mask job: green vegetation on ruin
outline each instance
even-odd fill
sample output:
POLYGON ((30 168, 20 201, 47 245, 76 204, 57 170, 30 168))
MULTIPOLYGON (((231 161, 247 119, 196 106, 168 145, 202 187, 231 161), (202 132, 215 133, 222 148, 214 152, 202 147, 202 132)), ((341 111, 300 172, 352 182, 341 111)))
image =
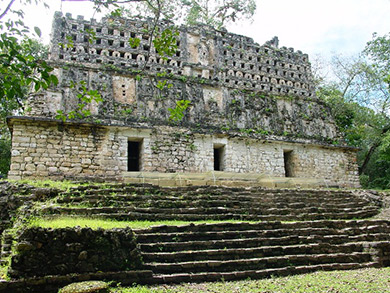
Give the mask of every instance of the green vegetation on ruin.
MULTIPOLYGON (((82 183, 64 180, 63 181, 43 180, 32 180, 25 179, 21 180, 8 180, 9 182, 21 184, 25 184, 40 188, 56 188, 63 191, 69 191, 71 188, 75 188, 79 186, 88 185, 92 185, 89 183, 82 183)), ((97 185, 100 183, 93 183, 97 185)), ((103 186, 103 183, 99 185, 103 186)))
MULTIPOLYGON (((204 224, 227 223, 239 223, 243 221, 237 220, 218 221, 214 220, 200 221, 180 221, 176 220, 164 221, 123 221, 103 219, 90 218, 82 217, 56 217, 54 218, 34 218, 29 221, 29 227, 35 227, 50 228, 57 229, 70 227, 74 227, 78 226, 83 228, 86 227, 93 229, 103 229, 124 228, 129 227, 133 229, 144 229, 149 228, 153 226, 159 226, 161 225, 174 226, 196 224, 204 224)), ((253 220, 252 223, 256 223, 253 220)), ((250 221, 245 221, 246 222, 252 222, 250 221)))

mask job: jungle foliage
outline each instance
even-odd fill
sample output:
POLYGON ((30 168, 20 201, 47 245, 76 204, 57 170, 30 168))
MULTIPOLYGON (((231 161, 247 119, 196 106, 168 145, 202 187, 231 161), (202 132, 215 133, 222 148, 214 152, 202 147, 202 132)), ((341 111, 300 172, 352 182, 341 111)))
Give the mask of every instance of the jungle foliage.
POLYGON ((360 56, 347 58, 339 56, 334 56, 331 65, 334 77, 331 82, 322 79, 317 95, 329 104, 335 117, 336 122, 343 133, 348 144, 360 148, 358 155, 359 174, 362 186, 369 188, 379 188, 386 189, 390 188, 390 34, 382 36, 374 34, 372 40, 368 42, 364 50, 360 56))

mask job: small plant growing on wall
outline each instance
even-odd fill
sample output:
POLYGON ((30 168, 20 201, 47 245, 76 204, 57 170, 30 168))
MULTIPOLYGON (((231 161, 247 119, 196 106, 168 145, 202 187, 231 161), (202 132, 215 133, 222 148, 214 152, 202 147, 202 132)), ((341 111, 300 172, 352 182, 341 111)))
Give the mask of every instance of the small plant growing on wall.
POLYGON ((97 103, 102 102, 103 100, 97 90, 92 90, 87 88, 87 83, 83 80, 78 83, 71 81, 70 88, 76 92, 77 104, 76 109, 66 113, 62 110, 57 110, 56 119, 61 119, 59 120, 66 121, 67 119, 82 118, 87 117, 91 115, 91 111, 86 107, 94 101, 97 103))
POLYGON ((164 59, 166 60, 168 56, 172 56, 176 51, 178 47, 177 44, 177 36, 179 36, 179 32, 175 29, 169 28, 165 29, 160 33, 159 31, 153 42, 153 44, 156 49, 157 53, 164 59))
POLYGON ((176 107, 174 108, 168 108, 168 110, 170 113, 169 120, 177 122, 182 120, 184 117, 184 111, 189 107, 190 103, 190 101, 188 100, 178 100, 180 101, 176 101, 176 107))

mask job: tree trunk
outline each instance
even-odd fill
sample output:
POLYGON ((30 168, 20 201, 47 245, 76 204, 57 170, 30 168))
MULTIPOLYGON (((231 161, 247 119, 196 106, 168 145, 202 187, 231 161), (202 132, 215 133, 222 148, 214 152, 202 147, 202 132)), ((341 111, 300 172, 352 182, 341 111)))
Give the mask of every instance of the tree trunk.
POLYGON ((362 175, 364 172, 370 160, 372 155, 379 145, 380 145, 381 141, 378 139, 370 148, 364 159, 363 163, 362 164, 359 168, 359 175, 362 175))
POLYGON ((370 148, 366 155, 362 164, 359 168, 359 175, 362 175, 366 169, 371 157, 375 151, 380 145, 382 141, 381 140, 384 135, 390 130, 390 126, 387 126, 383 128, 380 135, 370 148))

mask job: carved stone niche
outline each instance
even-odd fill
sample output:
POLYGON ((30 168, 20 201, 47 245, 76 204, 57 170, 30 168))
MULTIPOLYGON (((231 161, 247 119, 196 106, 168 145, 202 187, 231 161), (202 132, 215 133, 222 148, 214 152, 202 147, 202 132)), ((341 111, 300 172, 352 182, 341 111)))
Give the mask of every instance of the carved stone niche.
POLYGON ((203 66, 212 66, 214 61, 214 45, 213 40, 209 39, 210 40, 200 40, 200 35, 188 34, 187 37, 189 57, 189 61, 196 64, 200 63, 203 66))
POLYGON ((218 106, 221 111, 223 108, 223 93, 221 89, 222 88, 204 87, 203 90, 203 96, 205 105, 205 109, 209 111, 210 109, 209 103, 215 102, 218 106))
POLYGON ((129 104, 133 104, 136 100, 136 82, 134 78, 125 76, 115 75, 117 76, 113 76, 112 80, 113 84, 113 94, 114 98, 117 102, 129 104))

